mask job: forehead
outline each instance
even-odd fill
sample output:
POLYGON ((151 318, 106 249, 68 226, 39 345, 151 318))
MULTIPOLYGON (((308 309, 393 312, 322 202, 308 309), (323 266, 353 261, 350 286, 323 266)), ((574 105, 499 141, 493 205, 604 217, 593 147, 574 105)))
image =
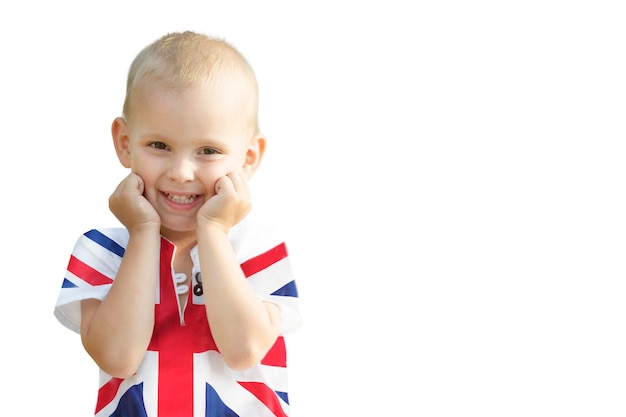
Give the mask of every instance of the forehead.
POLYGON ((210 139, 230 141, 240 137, 249 137, 254 133, 248 96, 237 85, 225 83, 207 83, 187 86, 183 88, 172 86, 162 82, 148 82, 138 85, 132 101, 132 112, 127 118, 130 129, 140 136, 149 135, 193 139, 210 139))
POLYGON ((249 89, 245 83, 232 78, 227 78, 213 79, 200 82, 184 82, 177 80, 169 80, 156 77, 145 77, 136 83, 130 94, 133 105, 140 107, 148 104, 147 100, 153 99, 155 95, 165 95, 176 96, 182 100, 189 98, 201 99, 205 101, 219 101, 231 107, 236 106, 240 108, 256 100, 257 95, 249 89))
POLYGON ((136 83, 129 95, 129 107, 127 117, 133 112, 149 104, 155 95, 160 96, 168 95, 172 97, 177 96, 179 100, 192 99, 203 101, 207 104, 215 104, 220 103, 224 110, 234 110, 256 120, 258 109, 258 93, 255 87, 242 80, 230 77, 208 80, 203 82, 185 83, 178 81, 165 80, 152 77, 145 77, 136 83))

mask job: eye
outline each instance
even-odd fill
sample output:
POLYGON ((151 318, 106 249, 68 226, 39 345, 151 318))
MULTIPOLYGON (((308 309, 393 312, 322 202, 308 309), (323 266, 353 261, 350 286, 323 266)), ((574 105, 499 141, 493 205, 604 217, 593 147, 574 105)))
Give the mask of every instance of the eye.
POLYGON ((220 153, 215 149, 213 148, 204 148, 200 150, 200 153, 203 155, 212 155, 220 153))
POLYGON ((161 142, 153 142, 149 144, 149 146, 156 149, 165 150, 167 149, 167 145, 165 143, 161 142))

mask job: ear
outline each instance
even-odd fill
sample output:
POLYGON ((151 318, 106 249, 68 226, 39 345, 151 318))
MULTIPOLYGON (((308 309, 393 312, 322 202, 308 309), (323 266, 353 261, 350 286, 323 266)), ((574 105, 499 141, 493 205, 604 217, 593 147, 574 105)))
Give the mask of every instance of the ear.
POLYGON ((265 151, 266 143, 265 136, 258 134, 254 136, 246 153, 245 162, 243 166, 243 171, 247 174, 248 178, 252 177, 258 168, 260 164, 265 151))
POLYGON ((116 153, 120 162, 125 168, 131 168, 130 147, 130 140, 128 134, 128 128, 125 119, 121 117, 117 117, 112 123, 111 132, 116 153))

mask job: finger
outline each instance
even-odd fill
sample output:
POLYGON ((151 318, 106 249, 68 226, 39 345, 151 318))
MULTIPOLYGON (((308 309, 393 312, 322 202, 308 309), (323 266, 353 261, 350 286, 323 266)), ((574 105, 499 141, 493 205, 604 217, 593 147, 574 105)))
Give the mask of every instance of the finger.
POLYGON ((142 178, 138 175, 134 173, 130 173, 120 184, 120 185, 126 193, 134 194, 138 193, 139 195, 143 194, 145 186, 142 178))
POLYGON ((231 193, 235 191, 235 188, 232 180, 229 176, 225 176, 223 177, 222 177, 216 182, 215 189, 216 194, 220 194, 231 193))
POLYGON ((139 176, 135 174, 136 179, 137 187, 138 190, 140 195, 144 195, 143 194, 145 190, 145 184, 142 178, 139 176))
POLYGON ((228 176, 231 180, 236 191, 239 192, 246 192, 247 190, 247 178, 245 177, 243 172, 232 172, 234 173, 229 173, 228 176))

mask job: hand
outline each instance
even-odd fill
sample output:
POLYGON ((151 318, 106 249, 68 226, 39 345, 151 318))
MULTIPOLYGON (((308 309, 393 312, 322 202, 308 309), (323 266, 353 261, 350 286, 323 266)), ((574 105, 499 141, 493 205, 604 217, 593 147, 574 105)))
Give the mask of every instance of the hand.
POLYGON ((143 195, 144 189, 144 183, 141 177, 131 172, 125 179, 123 179, 109 198, 109 207, 111 211, 126 228, 130 231, 145 226, 155 226, 160 229, 160 217, 154 208, 143 195))
POLYGON ((251 198, 249 189, 247 176, 242 172, 230 173, 217 181, 215 187, 215 195, 207 200, 198 212, 198 226, 207 225, 215 225, 227 232, 233 226, 238 223, 248 214, 251 209, 251 198))

